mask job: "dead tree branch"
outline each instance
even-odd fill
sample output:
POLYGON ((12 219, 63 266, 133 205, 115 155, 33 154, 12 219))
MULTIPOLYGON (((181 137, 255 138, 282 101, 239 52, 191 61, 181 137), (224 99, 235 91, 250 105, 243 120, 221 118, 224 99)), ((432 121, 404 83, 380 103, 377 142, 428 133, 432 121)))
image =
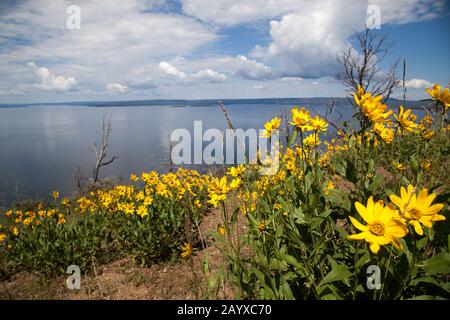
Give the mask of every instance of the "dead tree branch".
POLYGON ((356 48, 358 52, 349 44, 344 51, 338 54, 337 59, 339 63, 343 65, 344 69, 342 73, 338 74, 338 78, 350 92, 355 92, 360 85, 365 91, 369 91, 376 95, 383 95, 383 103, 387 100, 394 90, 400 83, 396 76, 399 60, 395 61, 386 71, 382 72, 379 68, 380 64, 392 50, 393 43, 388 43, 386 35, 376 34, 374 30, 368 29, 361 33, 355 32, 356 48))
POLYGON ((101 167, 106 166, 112 163, 119 158, 114 154, 111 159, 106 161, 104 160, 107 156, 107 152, 109 145, 109 136, 112 130, 111 120, 112 112, 107 119, 105 115, 103 118, 102 125, 102 138, 100 143, 100 147, 97 143, 94 143, 95 160, 95 164, 93 172, 93 183, 97 183, 101 167))

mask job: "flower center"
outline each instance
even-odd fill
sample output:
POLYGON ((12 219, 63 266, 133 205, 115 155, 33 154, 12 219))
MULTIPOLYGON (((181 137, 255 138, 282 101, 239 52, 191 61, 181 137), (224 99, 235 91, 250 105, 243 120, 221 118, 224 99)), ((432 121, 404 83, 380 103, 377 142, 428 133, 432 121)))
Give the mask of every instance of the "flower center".
POLYGON ((369 225, 369 228, 370 232, 377 236, 382 236, 384 233, 385 229, 384 224, 378 221, 375 221, 369 225))
POLYGON ((419 210, 415 208, 411 208, 413 209, 409 210, 410 219, 415 220, 419 220, 421 218, 421 214, 420 210, 419 210))

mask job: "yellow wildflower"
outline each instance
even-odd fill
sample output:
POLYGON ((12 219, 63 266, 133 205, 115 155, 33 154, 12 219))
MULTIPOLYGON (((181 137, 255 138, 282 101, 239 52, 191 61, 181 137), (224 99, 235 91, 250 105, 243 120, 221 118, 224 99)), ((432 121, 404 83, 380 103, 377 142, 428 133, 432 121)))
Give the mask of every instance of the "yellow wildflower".
POLYGON ((423 235, 423 230, 421 224, 431 229, 433 221, 441 221, 446 219, 444 216, 437 214, 444 206, 444 204, 437 204, 431 205, 436 196, 436 192, 428 195, 428 189, 421 189, 416 197, 416 190, 413 185, 408 185, 407 189, 401 186, 400 197, 396 195, 391 195, 390 198, 393 203, 399 208, 402 218, 406 219, 409 223, 414 226, 415 232, 420 235, 423 235))
POLYGON ((181 257, 186 258, 187 258, 191 256, 193 251, 193 246, 192 244, 188 242, 187 244, 185 241, 184 245, 181 246, 182 250, 181 257))
POLYGON ((424 160, 420 162, 420 166, 424 171, 428 171, 430 170, 432 165, 431 161, 427 160, 424 160))
POLYGON ((219 226, 217 231, 218 231, 219 234, 223 236, 224 234, 225 236, 226 230, 224 226, 219 226))
POLYGON ((312 147, 317 146, 321 144, 321 141, 320 141, 318 136, 317 133, 314 133, 307 136, 307 137, 303 139, 303 142, 304 146, 308 147, 312 147))
POLYGON ((241 164, 240 163, 237 167, 233 167, 229 168, 228 173, 230 176, 235 177, 241 177, 245 170, 245 167, 241 164))
POLYGON ((146 217, 147 215, 148 217, 148 211, 146 206, 144 205, 140 205, 137 210, 137 214, 142 218, 146 217))
POLYGON ((311 117, 309 111, 305 110, 305 108, 298 109, 295 107, 291 110, 292 118, 292 122, 289 123, 293 125, 298 129, 303 131, 307 131, 312 129, 312 128, 309 124, 311 117))
POLYGON ((326 186, 325 191, 324 193, 326 194, 329 194, 329 191, 334 189, 335 187, 334 183, 330 180, 330 182, 329 180, 326 186))
POLYGON ((270 138, 273 132, 274 131, 279 128, 281 123, 281 119, 278 117, 276 117, 274 118, 268 122, 267 121, 264 125, 265 129, 263 133, 262 132, 262 136, 266 138, 270 138))
POLYGON ((412 132, 419 126, 411 120, 412 115, 411 114, 411 109, 404 110, 403 106, 400 106, 398 115, 394 114, 394 119, 395 117, 396 121, 401 133, 403 134, 407 132, 412 132))
POLYGON ((67 198, 63 198, 63 200, 61 202, 62 205, 67 208, 68 207, 70 206, 70 200, 67 198))
POLYGON ((369 92, 366 93, 363 88, 359 86, 358 88, 358 92, 354 94, 354 99, 355 103, 359 106, 361 110, 363 115, 368 119, 373 122, 384 122, 393 112, 392 110, 388 111, 386 105, 382 104, 381 99, 382 101, 382 96, 373 97, 371 93, 369 92))
POLYGON ((392 141, 394 137, 394 132, 393 130, 386 127, 381 123, 374 123, 373 128, 373 130, 377 136, 381 138, 382 140, 388 144, 390 144, 392 141))
POLYGON ((370 250, 375 254, 377 254, 381 246, 392 243, 396 247, 400 249, 402 248, 401 242, 398 240, 407 234, 407 229, 401 221, 396 218, 395 210, 388 206, 384 206, 383 201, 377 201, 375 204, 372 196, 368 199, 367 206, 366 206, 358 202, 355 203, 355 207, 359 214, 367 224, 367 225, 362 224, 353 217, 349 216, 351 223, 362 232, 350 235, 347 237, 352 240, 364 240, 370 244, 370 250))
POLYGON ((426 91, 433 99, 433 100, 437 101, 443 105, 446 111, 450 106, 450 95, 449 88, 446 88, 441 91, 441 86, 437 84, 435 84, 432 89, 426 89, 426 91))
POLYGON ((194 205, 198 208, 201 208, 202 206, 202 204, 199 199, 195 199, 194 201, 194 205))
POLYGON ((328 124, 326 121, 326 120, 319 118, 320 117, 316 115, 315 117, 310 120, 310 126, 315 130, 318 132, 326 132, 327 130, 328 124))
POLYGON ((265 232, 266 228, 266 226, 264 222, 259 222, 258 225, 258 230, 261 232, 265 232))
POLYGON ((58 220, 57 224, 59 225, 67 223, 66 222, 65 218, 63 214, 58 214, 58 220))

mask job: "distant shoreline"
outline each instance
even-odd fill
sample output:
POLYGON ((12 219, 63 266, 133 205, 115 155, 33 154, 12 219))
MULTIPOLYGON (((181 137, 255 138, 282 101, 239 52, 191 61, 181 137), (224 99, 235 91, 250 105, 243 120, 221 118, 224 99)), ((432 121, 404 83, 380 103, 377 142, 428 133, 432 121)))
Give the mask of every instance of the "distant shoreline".
MULTIPOLYGON (((265 104, 272 105, 289 106, 306 104, 313 105, 326 105, 335 100, 336 105, 348 104, 348 98, 338 97, 314 97, 312 98, 274 98, 252 99, 213 99, 191 100, 183 100, 179 99, 175 100, 169 99, 145 100, 113 101, 91 101, 36 103, 0 103, 0 108, 18 108, 38 106, 72 106, 95 107, 129 107, 140 106, 144 107, 157 106, 164 106, 180 108, 183 107, 212 107, 217 105, 220 100, 226 105, 233 105, 240 104, 244 105, 265 104)), ((390 98, 387 103, 390 106, 397 106, 405 104, 409 108, 417 109, 422 107, 431 100, 406 100, 405 103, 401 99, 390 98)))

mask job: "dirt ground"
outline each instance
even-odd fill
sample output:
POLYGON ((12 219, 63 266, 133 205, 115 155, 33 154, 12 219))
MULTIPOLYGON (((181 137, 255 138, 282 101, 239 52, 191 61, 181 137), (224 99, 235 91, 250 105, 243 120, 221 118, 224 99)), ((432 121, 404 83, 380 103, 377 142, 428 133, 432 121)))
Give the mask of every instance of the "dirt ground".
MULTIPOLYGON (((221 217, 219 210, 213 210, 203 220, 200 228, 209 245, 203 250, 197 251, 190 261, 185 259, 161 264, 156 264, 149 267, 139 267, 135 265, 128 259, 124 259, 102 266, 96 267, 96 272, 81 277, 81 289, 69 290, 66 285, 66 276, 62 276, 48 280, 31 273, 23 272, 15 274, 10 279, 0 283, 0 299, 63 299, 67 300, 116 299, 122 300, 131 299, 167 299, 204 299, 214 297, 205 294, 211 274, 205 276, 202 268, 205 255, 208 256, 209 269, 216 279, 221 266, 224 265, 223 256, 216 242, 206 236, 210 230, 216 230, 221 217), (191 263, 197 275, 193 275, 191 263)), ((226 299, 231 299, 235 297, 233 287, 226 279, 219 282, 217 295, 213 298, 226 299)))

